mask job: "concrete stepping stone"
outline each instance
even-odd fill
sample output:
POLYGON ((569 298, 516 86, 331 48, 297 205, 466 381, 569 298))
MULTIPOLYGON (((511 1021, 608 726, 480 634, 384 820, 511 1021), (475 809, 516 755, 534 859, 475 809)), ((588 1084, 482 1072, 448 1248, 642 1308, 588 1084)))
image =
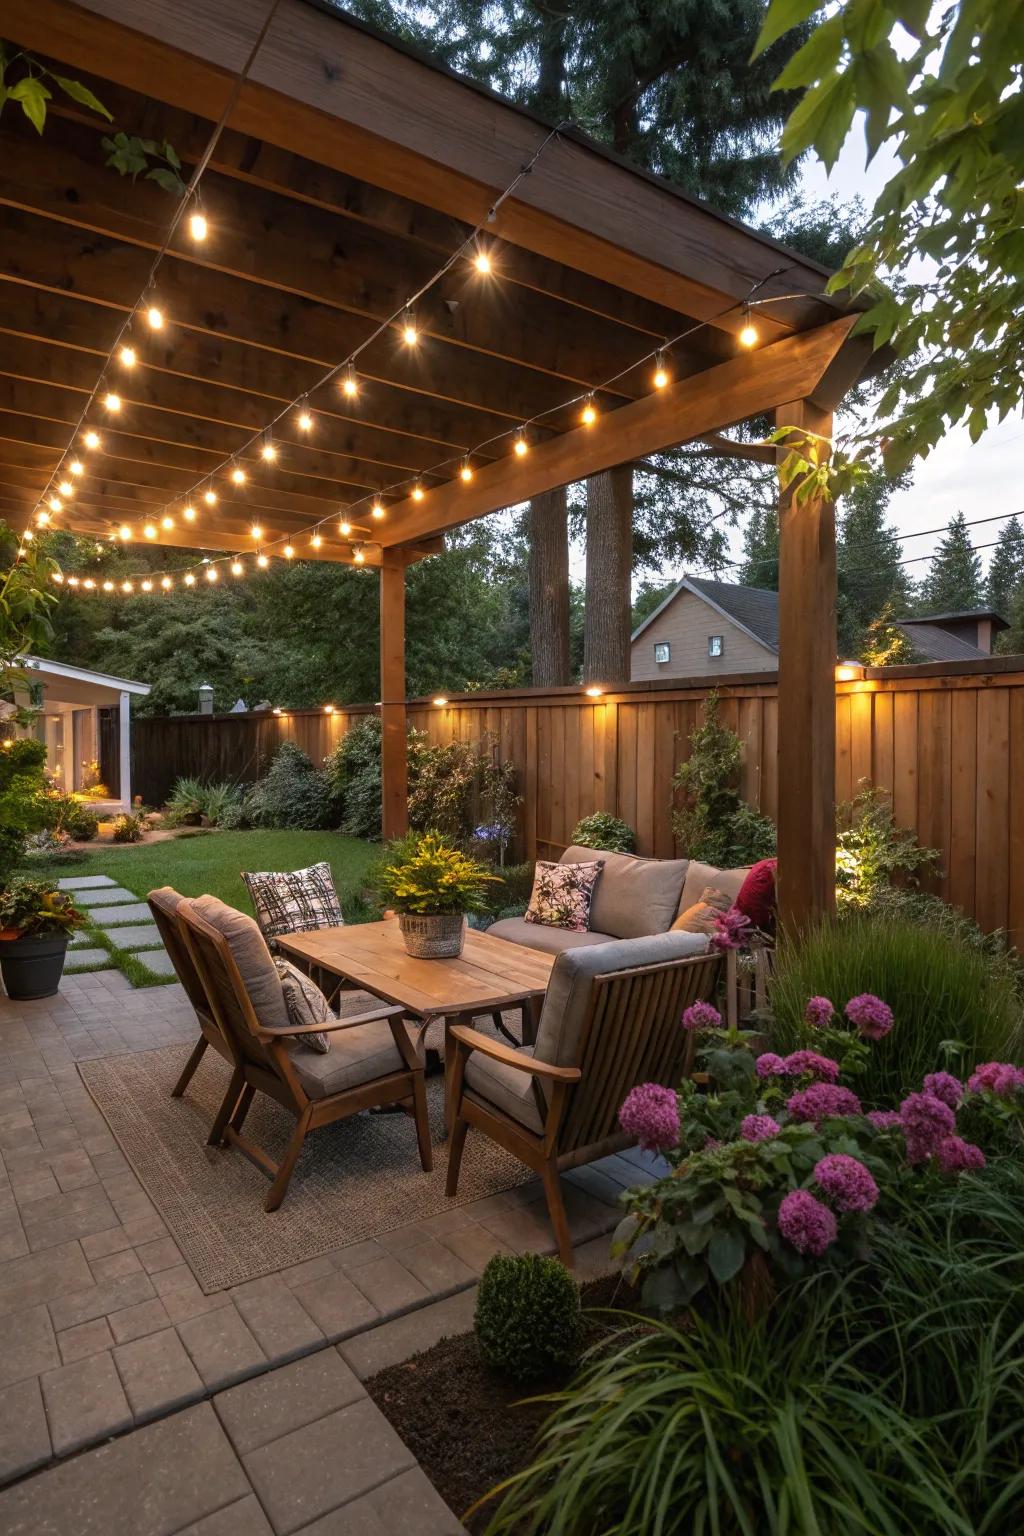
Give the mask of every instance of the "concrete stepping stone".
POLYGON ((134 954, 135 958, 154 974, 160 976, 170 976, 176 974, 170 957, 166 950, 159 951, 147 951, 134 954))
POLYGON ((103 963, 105 968, 112 968, 114 962, 106 949, 95 948, 76 949, 69 952, 65 965, 65 972, 71 974, 84 969, 90 969, 103 963))
POLYGON ((150 947, 163 948, 158 927, 153 923, 147 924, 133 924, 109 929, 109 935, 116 948, 130 950, 142 949, 150 947))
POLYGON ((63 877, 58 882, 58 888, 67 891, 76 891, 115 886, 116 882, 110 877, 103 875, 91 875, 93 876, 63 877))
POLYGON ((72 935, 70 942, 70 948, 75 949, 94 946, 94 940, 92 936, 88 931, 83 930, 79 930, 72 935))
POLYGON ((114 905, 118 903, 131 902, 136 899, 134 893, 120 886, 113 885, 102 888, 90 888, 75 892, 75 899, 81 906, 89 908, 114 905))
POLYGON ((96 910, 93 920, 96 925, 106 930, 111 929, 120 924, 141 923, 151 919, 152 914, 147 904, 143 902, 132 902, 131 904, 102 907, 96 910))

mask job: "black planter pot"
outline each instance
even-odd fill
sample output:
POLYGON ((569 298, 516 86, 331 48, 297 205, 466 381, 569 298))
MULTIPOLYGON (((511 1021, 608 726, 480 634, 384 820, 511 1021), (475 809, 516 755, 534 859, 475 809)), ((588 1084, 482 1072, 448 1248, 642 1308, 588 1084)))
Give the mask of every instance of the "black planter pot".
POLYGON ((65 933, 0 940, 0 975, 9 998, 13 1000, 34 1000, 52 996, 57 993, 64 966, 69 939, 65 933))

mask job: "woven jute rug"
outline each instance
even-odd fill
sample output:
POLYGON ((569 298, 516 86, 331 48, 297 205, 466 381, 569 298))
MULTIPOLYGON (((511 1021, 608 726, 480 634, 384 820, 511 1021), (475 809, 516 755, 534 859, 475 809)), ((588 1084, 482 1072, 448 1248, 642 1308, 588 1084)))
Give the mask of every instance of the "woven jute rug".
MULTIPOLYGON (((435 1167, 429 1175, 420 1168, 413 1119, 402 1113, 358 1114, 309 1134, 282 1206, 270 1215, 262 1209, 269 1182, 237 1149, 209 1148, 205 1140, 228 1083, 228 1067, 214 1051, 208 1050, 181 1100, 169 1096, 191 1047, 175 1047, 79 1063, 80 1074, 132 1167, 174 1237, 203 1290, 208 1293, 252 1279, 522 1183, 533 1176, 525 1166, 482 1135, 468 1138, 456 1200, 444 1195, 448 1145, 444 1140, 443 1078, 427 1079, 435 1167)), ((245 1133, 278 1161, 295 1120, 265 1095, 257 1094, 246 1120, 245 1133)))

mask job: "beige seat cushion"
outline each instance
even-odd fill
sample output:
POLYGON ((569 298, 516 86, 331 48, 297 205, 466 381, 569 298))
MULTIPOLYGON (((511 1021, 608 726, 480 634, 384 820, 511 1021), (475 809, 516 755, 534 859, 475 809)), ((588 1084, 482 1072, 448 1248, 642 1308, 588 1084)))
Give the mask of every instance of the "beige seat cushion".
POLYGON ((594 891, 590 912, 590 929, 621 939, 633 939, 668 931, 677 913, 690 861, 640 858, 630 855, 594 850, 575 845, 567 848, 560 858, 559 863, 581 863, 601 859, 604 863, 594 891))
MULTIPOLYGON (((465 1074, 467 1096, 477 1102, 503 1111, 519 1123, 538 1133, 543 1132, 543 1122, 533 1089, 533 1080, 530 1075, 484 1055, 478 1051, 472 1051, 468 1057, 465 1074)), ((521 1054, 532 1057, 532 1047, 522 1047, 521 1054)))
POLYGON ((732 906, 731 898, 723 892, 712 887, 707 887, 702 894, 700 900, 692 906, 680 912, 673 924, 671 931, 683 931, 713 935, 716 931, 717 919, 732 906))
POLYGON ((526 922, 521 916, 501 920, 491 925, 487 931, 490 936, 523 945, 541 952, 558 954, 570 948, 607 943, 612 935, 590 931, 580 932, 526 922))
POLYGON ((306 1092, 311 1099, 320 1099, 364 1084, 392 1073, 405 1070, 405 1065, 395 1044, 390 1025, 384 1020, 332 1032, 330 1054, 324 1055, 298 1046, 291 1054, 291 1061, 306 1092))
POLYGON ((734 903, 749 870, 749 866, 723 870, 696 860, 690 860, 678 906, 679 912, 683 912, 700 901, 706 888, 711 887, 723 893, 728 899, 730 905, 734 903))
POLYGON ((254 919, 210 895, 203 895, 190 902, 192 909, 226 939, 259 1023, 267 1028, 288 1028, 290 1023, 281 981, 266 943, 254 919))

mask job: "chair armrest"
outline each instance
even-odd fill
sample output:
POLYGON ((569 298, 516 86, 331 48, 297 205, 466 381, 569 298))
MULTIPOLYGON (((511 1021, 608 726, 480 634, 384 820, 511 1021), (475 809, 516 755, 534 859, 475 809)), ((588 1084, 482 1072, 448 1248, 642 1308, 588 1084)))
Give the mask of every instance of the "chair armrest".
POLYGON ((471 1050, 475 1050, 507 1065, 536 1077, 570 1083, 579 1081, 582 1075, 580 1068, 559 1066, 539 1061, 495 1040, 468 1026, 452 1025, 449 1031, 450 1036, 463 1046, 471 1050))
POLYGON ((280 1028, 261 1028, 261 1036, 273 1038, 285 1038, 314 1033, 330 1033, 371 1022, 387 1020, 404 1014, 404 1009, 398 1005, 387 1005, 382 1003, 379 1008, 340 1019, 303 1026, 291 1026, 280 1028))

